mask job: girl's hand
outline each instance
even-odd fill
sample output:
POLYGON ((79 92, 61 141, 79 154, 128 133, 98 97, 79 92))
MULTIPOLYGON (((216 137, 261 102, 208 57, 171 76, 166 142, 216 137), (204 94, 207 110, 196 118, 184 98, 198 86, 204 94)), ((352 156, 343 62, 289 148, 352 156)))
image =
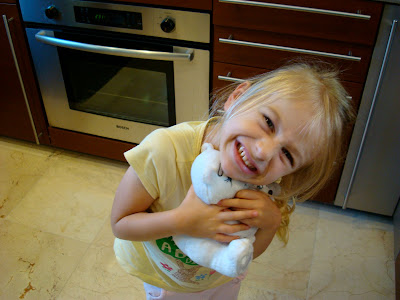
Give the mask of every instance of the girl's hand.
POLYGON ((233 240, 239 238, 238 236, 231 236, 226 234, 232 234, 239 231, 245 230, 251 228, 247 225, 242 223, 231 225, 224 223, 228 221, 248 220, 254 217, 257 213, 256 211, 249 209, 233 211, 221 206, 205 204, 202 200, 197 197, 192 186, 191 186, 184 200, 176 210, 177 222, 180 228, 178 231, 184 234, 196 237, 200 237, 211 238, 218 241, 228 243, 233 240))
POLYGON ((240 219, 240 223, 241 222, 250 226, 259 228, 264 229, 278 229, 280 225, 281 221, 281 213, 279 209, 271 199, 264 192, 252 190, 242 190, 237 192, 234 199, 227 199, 221 200, 217 205, 224 208, 229 208, 235 211, 248 211, 248 210, 257 212, 256 216, 249 218, 240 219))

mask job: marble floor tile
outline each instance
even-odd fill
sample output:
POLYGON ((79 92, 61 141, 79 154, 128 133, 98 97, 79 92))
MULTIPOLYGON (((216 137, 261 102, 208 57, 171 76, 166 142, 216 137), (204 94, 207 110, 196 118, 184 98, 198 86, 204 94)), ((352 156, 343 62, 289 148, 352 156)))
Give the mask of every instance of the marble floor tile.
POLYGON ((305 298, 300 298, 293 295, 287 294, 281 294, 277 292, 268 290, 267 289, 257 288, 251 288, 247 286, 243 283, 241 287, 239 293, 238 300, 298 300, 303 299, 305 298))
POLYGON ((393 247, 393 225, 387 218, 369 214, 365 214, 349 210, 343 211, 336 208, 325 208, 320 214, 309 286, 308 299, 394 299, 394 270, 393 247))
POLYGON ((26 141, 11 138, 2 136, 0 136, 0 148, 3 149, 8 149, 12 151, 18 151, 32 154, 37 155, 45 155, 53 153, 58 151, 60 151, 56 148, 44 145, 38 145, 34 143, 26 141))
POLYGON ((17 206, 21 200, 29 191, 33 187, 47 167, 49 158, 55 153, 55 150, 45 147, 41 147, 33 148, 31 143, 17 141, 0 137, 0 218, 5 218, 13 208, 17 206))
POLYGON ((0 299, 55 299, 60 293, 66 282, 81 260, 89 245, 79 241, 39 231, 30 227, 0 219, 0 299))
POLYGON ((298 204, 292 216, 290 226, 289 241, 286 246, 275 237, 269 248, 250 265, 249 272, 243 283, 243 289, 249 288, 249 293, 253 287, 268 293, 269 296, 264 299, 274 299, 274 297, 289 297, 286 299, 305 299, 307 291, 308 281, 312 260, 315 238, 317 227, 319 213, 318 209, 307 204, 298 204))
POLYGON ((146 299, 142 281, 126 273, 117 263, 113 249, 114 238, 108 221, 107 221, 83 258, 81 263, 71 276, 61 294, 58 298, 59 300, 82 299, 86 300, 115 299, 139 300, 146 299))
POLYGON ((31 188, 29 192, 6 218, 12 221, 31 226, 43 231, 53 233, 87 242, 92 242, 105 220, 109 218, 112 203, 116 189, 126 169, 126 164, 104 164, 105 160, 81 156, 76 157, 62 153, 50 158, 50 164, 45 171, 31 188))

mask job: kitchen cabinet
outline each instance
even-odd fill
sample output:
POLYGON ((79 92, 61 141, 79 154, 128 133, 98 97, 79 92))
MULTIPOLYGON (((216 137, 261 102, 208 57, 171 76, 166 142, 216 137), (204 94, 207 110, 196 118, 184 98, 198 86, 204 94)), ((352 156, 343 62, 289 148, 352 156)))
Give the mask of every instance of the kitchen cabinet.
POLYGON ((0 135, 21 139, 43 144, 49 144, 46 122, 30 60, 25 40, 24 31, 21 24, 18 10, 16 4, 7 1, 0 4, 0 14, 2 17, 0 28, 0 89, 1 93, 0 102, 0 135))
MULTIPOLYGON (((328 62, 337 66, 341 72, 340 76, 343 84, 352 98, 352 106, 357 112, 368 70, 384 4, 376 2, 357 0, 338 1, 332 0, 321 1, 313 0, 277 0, 271 1, 213 0, 213 28, 214 32, 213 51, 213 63, 212 86, 214 90, 222 88, 231 82, 237 82, 249 77, 275 69, 293 60, 316 59, 328 62)), ((323 190, 311 200, 333 203, 339 182, 344 162, 337 161, 338 168, 336 172, 323 190)), ((344 140, 346 152, 350 141, 354 126, 348 126, 344 133, 344 140)))

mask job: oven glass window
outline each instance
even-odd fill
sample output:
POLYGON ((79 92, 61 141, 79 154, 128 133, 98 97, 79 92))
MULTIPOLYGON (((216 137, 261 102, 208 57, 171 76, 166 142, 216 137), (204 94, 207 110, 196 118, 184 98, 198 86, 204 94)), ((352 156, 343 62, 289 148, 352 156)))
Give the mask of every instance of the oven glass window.
MULTIPOLYGON (((71 109, 99 115, 161 126, 170 126, 175 124, 175 106, 173 74, 173 62, 121 57, 111 55, 97 54, 88 52, 59 48, 58 50, 70 107, 71 109)), ((118 42, 118 47, 125 48, 129 46, 126 41, 119 41, 112 40, 107 43, 115 47, 118 42)), ((136 45, 134 49, 144 49, 143 45, 136 45)), ((153 47, 145 46, 146 50, 153 47)), ((72 38, 63 36, 63 38, 72 38)))

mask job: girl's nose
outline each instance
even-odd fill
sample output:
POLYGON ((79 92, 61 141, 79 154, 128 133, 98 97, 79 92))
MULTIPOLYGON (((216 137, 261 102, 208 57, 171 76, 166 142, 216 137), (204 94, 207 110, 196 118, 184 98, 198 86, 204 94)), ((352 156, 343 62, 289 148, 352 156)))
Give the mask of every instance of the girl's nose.
POLYGON ((280 149, 281 148, 279 143, 276 139, 272 138, 264 138, 256 141, 256 145, 255 158, 260 161, 270 161, 273 157, 279 153, 280 149))

